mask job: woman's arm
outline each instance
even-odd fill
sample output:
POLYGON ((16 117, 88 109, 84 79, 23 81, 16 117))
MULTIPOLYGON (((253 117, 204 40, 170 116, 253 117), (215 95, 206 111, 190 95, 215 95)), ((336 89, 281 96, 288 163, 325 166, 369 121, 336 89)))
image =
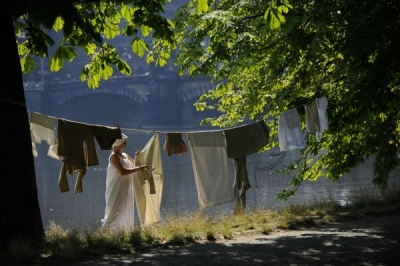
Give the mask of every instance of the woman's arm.
MULTIPOLYGON (((110 162, 117 170, 121 175, 128 175, 140 170, 148 168, 149 170, 150 166, 148 165, 144 165, 138 166, 128 169, 124 168, 121 163, 118 155, 114 153, 115 154, 112 154, 110 158, 110 162)), ((128 154, 128 158, 131 162, 134 165, 132 162, 133 160, 128 154)))

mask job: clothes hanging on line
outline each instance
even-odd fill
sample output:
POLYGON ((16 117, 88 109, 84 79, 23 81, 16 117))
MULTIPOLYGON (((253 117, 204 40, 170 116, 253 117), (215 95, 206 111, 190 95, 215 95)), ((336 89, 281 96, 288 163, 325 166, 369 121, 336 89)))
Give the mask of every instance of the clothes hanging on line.
POLYGON ((164 179, 163 175, 160 142, 159 137, 159 133, 155 133, 142 150, 140 154, 135 155, 135 166, 146 164, 152 165, 150 169, 142 170, 134 173, 134 186, 136 207, 139 217, 140 223, 142 227, 148 226, 157 222, 160 221, 160 209, 162 197, 164 179))
POLYGON ((246 191, 251 188, 246 163, 247 156, 251 154, 256 153, 266 146, 269 141, 269 129, 264 121, 259 121, 254 123, 238 127, 232 129, 224 130, 224 134, 227 147, 227 156, 232 159, 235 171, 234 189, 235 203, 235 209, 234 213, 241 213, 246 207, 246 191))
POLYGON ((55 132, 57 125, 57 119, 54 117, 52 117, 35 112, 30 111, 29 114, 30 129, 31 133, 32 145, 32 150, 34 157, 37 157, 38 155, 36 144, 41 144, 44 140, 49 146, 47 155, 52 158, 58 160, 60 159, 57 153, 57 143, 58 143, 55 132))
POLYGON ((279 115, 278 124, 278 133, 280 150, 281 152, 290 150, 301 149, 305 147, 304 133, 302 131, 300 123, 300 117, 298 113, 297 109, 292 109, 279 115))
POLYGON ((237 127, 230 129, 223 130, 226 141, 227 154, 229 158, 238 158, 255 153, 259 151, 268 144, 269 140, 269 129, 265 122, 266 121, 259 121, 257 122, 237 127))
POLYGON ((200 208, 205 208, 222 204, 234 201, 234 192, 232 182, 229 171, 227 154, 225 140, 223 132, 201 132, 199 133, 188 133, 191 158, 198 195, 198 200, 200 208))
POLYGON ((233 159, 236 173, 235 183, 235 187, 239 196, 251 187, 248 178, 246 164, 246 156, 258 152, 268 144, 269 140, 269 129, 264 120, 231 129, 223 130, 226 142, 227 156, 233 159))
POLYGON ((186 154, 187 150, 187 146, 182 137, 182 133, 167 133, 169 132, 165 133, 165 142, 163 148, 167 155, 167 156, 171 156, 173 154, 183 156, 186 154))
POLYGON ((318 132, 320 131, 320 126, 318 112, 317 105, 315 101, 312 101, 314 102, 304 105, 306 116, 306 128, 307 132, 314 135, 318 132))
POLYGON ((79 193, 83 192, 83 187, 82 180, 89 166, 94 166, 99 165, 99 160, 96 151, 94 138, 96 136, 105 143, 99 143, 101 148, 106 148, 110 147, 110 140, 114 139, 121 138, 121 130, 117 127, 112 127, 100 126, 76 122, 63 119, 58 119, 58 155, 61 156, 62 165, 59 177, 59 187, 61 192, 65 192, 70 191, 67 178, 67 173, 72 175, 78 171, 74 192, 79 193), (106 138, 103 136, 109 136, 106 138))
POLYGON ((316 135, 317 141, 321 141, 324 131, 328 129, 329 128, 328 115, 327 110, 328 106, 328 102, 326 97, 324 96, 316 99, 316 103, 318 111, 319 122, 320 124, 320 128, 319 132, 316 132, 316 135))

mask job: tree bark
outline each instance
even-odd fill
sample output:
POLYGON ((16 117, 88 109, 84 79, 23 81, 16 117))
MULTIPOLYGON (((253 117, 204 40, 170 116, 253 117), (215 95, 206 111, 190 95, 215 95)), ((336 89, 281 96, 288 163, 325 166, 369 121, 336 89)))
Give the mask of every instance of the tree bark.
POLYGON ((32 148, 28 113, 26 105, 22 73, 17 47, 12 18, 8 14, 0 14, 0 23, 3 27, 1 44, 2 48, 2 64, 3 68, 0 72, 0 76, 3 84, 0 90, 0 113, 2 125, 1 135, 2 139, 2 146, 0 150, 1 187, 0 230, 0 250, 6 251, 8 244, 14 240, 25 240, 38 245, 42 244, 45 238, 38 197, 34 162, 34 158, 32 152, 32 148))

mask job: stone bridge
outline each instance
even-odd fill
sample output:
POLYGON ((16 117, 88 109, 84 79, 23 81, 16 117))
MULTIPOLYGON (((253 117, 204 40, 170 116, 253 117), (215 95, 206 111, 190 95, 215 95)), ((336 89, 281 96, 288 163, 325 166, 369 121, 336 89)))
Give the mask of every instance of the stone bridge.
POLYGON ((131 127, 135 128, 150 127, 156 128, 163 127, 197 127, 202 119, 216 114, 195 111, 193 105, 199 96, 213 88, 209 79, 203 78, 192 78, 173 76, 154 75, 147 73, 141 75, 127 76, 117 76, 106 81, 102 81, 98 89, 89 89, 85 82, 73 80, 30 83, 25 83, 25 92, 28 108, 30 110, 57 117, 82 122, 109 125, 117 124, 122 127, 131 127))

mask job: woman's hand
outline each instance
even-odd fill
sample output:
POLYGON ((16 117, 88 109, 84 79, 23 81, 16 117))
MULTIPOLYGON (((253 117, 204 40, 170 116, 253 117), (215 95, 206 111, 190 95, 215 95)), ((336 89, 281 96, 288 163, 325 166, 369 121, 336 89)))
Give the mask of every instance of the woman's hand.
POLYGON ((147 164, 139 166, 143 169, 150 169, 151 167, 151 165, 150 164, 147 164))

